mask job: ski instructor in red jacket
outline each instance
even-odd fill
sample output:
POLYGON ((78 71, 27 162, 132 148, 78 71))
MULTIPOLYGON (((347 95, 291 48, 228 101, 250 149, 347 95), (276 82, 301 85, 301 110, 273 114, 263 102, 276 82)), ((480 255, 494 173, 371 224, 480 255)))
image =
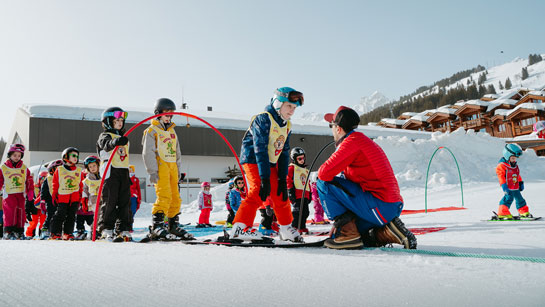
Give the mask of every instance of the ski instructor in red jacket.
POLYGON ((341 105, 334 114, 329 113, 324 116, 332 131, 336 146, 336 150, 320 168, 318 174, 317 189, 329 219, 334 219, 334 229, 332 237, 325 241, 325 246, 336 249, 347 249, 376 246, 382 246, 393 243, 402 244, 405 248, 415 249, 417 244, 415 236, 407 229, 399 218, 403 207, 403 200, 400 194, 399 187, 391 166, 383 150, 373 141, 362 133, 355 131, 360 121, 359 115, 352 109, 341 105))

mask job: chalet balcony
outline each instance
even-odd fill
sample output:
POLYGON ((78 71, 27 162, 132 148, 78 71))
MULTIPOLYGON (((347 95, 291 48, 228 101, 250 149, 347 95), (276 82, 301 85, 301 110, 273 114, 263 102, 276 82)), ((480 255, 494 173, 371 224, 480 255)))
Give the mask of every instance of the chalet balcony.
POLYGON ((515 136, 524 135, 526 134, 530 134, 533 130, 533 125, 530 125, 526 126, 515 126, 514 128, 515 132, 515 136))
POLYGON ((482 118, 477 118, 479 119, 475 119, 462 122, 462 127, 467 130, 468 129, 474 129, 479 128, 479 129, 484 127, 488 124, 486 120, 482 118))
POLYGON ((495 131, 494 134, 495 137, 504 138, 509 138, 514 137, 512 136, 510 131, 500 131, 502 132, 495 131))

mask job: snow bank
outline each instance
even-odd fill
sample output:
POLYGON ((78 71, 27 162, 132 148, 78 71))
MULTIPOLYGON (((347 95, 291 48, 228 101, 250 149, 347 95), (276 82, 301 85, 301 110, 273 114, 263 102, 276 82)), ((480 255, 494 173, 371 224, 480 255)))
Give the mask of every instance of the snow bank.
MULTIPOLYGON (((482 132, 476 133, 472 130, 466 131, 459 129, 452 133, 433 133, 429 140, 419 140, 411 141, 405 137, 388 136, 376 138, 375 142, 383 148, 390 161, 401 188, 424 187, 428 163, 434 151, 441 146, 448 147, 454 154, 459 165, 462 178, 464 184, 474 182, 497 182, 495 168, 502 155, 504 141, 482 132)), ((440 185, 459 183, 458 172, 454 160, 447 150, 439 150, 435 156, 430 168, 428 184, 432 187, 440 185)), ((525 181, 542 179, 545 172, 545 159, 537 157, 533 150, 527 150, 519 161, 522 177, 525 181)))

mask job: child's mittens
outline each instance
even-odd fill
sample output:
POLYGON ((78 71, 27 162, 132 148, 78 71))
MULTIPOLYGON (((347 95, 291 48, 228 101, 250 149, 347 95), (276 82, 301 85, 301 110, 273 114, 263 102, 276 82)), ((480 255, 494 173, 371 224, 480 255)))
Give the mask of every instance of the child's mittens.
POLYGON ((153 184, 157 184, 159 178, 157 173, 153 173, 151 174, 150 175, 150 182, 153 184))
POLYGON ((128 141, 128 138, 125 136, 121 136, 121 137, 114 140, 114 142, 113 142, 115 146, 122 146, 127 145, 128 141))
POLYGON ((524 182, 522 181, 520 182, 519 183, 519 191, 521 191, 521 193, 524 189, 524 182))
POLYGON ((501 185, 502 189, 506 195, 511 193, 510 192, 510 191, 507 185, 507 183, 505 183, 501 185))

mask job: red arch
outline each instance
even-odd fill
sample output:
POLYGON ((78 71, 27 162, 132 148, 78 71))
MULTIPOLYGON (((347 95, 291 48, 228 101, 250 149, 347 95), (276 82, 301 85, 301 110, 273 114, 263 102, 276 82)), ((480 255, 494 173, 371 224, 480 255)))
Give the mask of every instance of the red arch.
MULTIPOLYGON (((243 169, 238 156, 230 143, 222 133, 215 127, 203 119, 197 116, 188 113, 180 112, 170 112, 168 113, 163 113, 151 116, 141 121, 129 129, 123 136, 127 136, 131 134, 133 130, 148 121, 155 118, 166 115, 179 115, 198 120, 202 122, 214 130, 223 140, 229 147, 233 155, 236 159, 240 169, 243 173, 243 169)), ((92 240, 95 241, 96 239, 96 232, 98 211, 100 207, 95 205, 95 212, 94 216, 93 229, 92 240)), ((104 176, 102 176, 100 185, 97 196, 97 203, 100 202, 104 180, 104 176)), ((105 168, 104 175, 108 172, 112 159, 109 159, 105 168)), ((115 154, 118 149, 117 145, 112 152, 111 156, 115 155, 115 154)), ((245 176, 243 176, 245 183, 247 189, 247 185, 245 176)))

